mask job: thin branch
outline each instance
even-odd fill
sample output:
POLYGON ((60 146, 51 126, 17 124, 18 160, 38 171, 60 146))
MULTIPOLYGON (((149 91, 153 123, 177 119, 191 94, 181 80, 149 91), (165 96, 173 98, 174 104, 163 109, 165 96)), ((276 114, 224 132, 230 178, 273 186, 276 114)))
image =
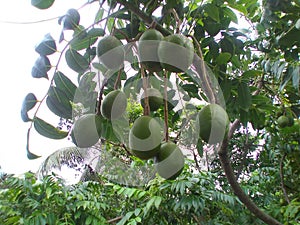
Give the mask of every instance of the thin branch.
POLYGON ((107 223, 113 223, 122 219, 124 217, 122 216, 118 216, 118 217, 108 220, 107 223))
POLYGON ((287 192, 284 182, 284 174, 283 169, 284 171, 283 167, 284 161, 286 157, 286 153, 285 152, 280 161, 280 172, 281 186, 283 193, 284 196, 287 203, 291 203, 290 202, 287 192))
POLYGON ((213 103, 217 103, 217 96, 215 96, 215 91, 214 91, 208 75, 204 60, 203 55, 200 44, 194 36, 190 35, 188 35, 192 38, 199 56, 200 60, 200 66, 197 59, 194 64, 194 67, 195 65, 197 71, 199 71, 199 75, 203 84, 203 88, 205 89, 205 93, 212 104, 213 103))

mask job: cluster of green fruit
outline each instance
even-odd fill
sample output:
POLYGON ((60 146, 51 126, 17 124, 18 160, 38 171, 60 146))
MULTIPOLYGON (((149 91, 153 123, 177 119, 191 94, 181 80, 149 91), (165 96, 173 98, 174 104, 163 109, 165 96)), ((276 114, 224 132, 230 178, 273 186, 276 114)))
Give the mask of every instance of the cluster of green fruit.
MULTIPOLYGON (((193 62, 194 52, 193 42, 185 36, 180 34, 173 34, 165 37, 158 31, 154 29, 149 29, 142 34, 139 40, 139 45, 138 52, 140 61, 145 67, 145 68, 151 72, 158 72, 164 69, 171 72, 177 72, 175 73, 186 71, 193 62)), ((97 55, 100 61, 109 69, 115 70, 120 68, 123 66, 125 55, 123 43, 114 36, 110 35, 103 38, 98 42, 97 49, 97 55)))
POLYGON ((105 119, 110 121, 117 119, 121 117, 126 110, 127 106, 127 98, 123 91, 118 90, 114 90, 107 94, 103 100, 101 106, 101 115, 93 114, 86 114, 77 119, 74 124, 71 132, 71 136, 73 141, 78 147, 85 148, 90 147, 94 145, 98 142, 100 137, 102 137, 102 125, 105 119))
POLYGON ((278 117, 277 122, 279 127, 282 128, 286 127, 290 127, 294 125, 294 118, 292 116, 288 115, 282 115, 278 117))
POLYGON ((156 119, 149 116, 142 116, 135 120, 129 134, 129 147, 132 154, 141 159, 146 160, 155 157, 157 163, 155 164, 157 172, 160 176, 166 179, 174 179, 179 176, 183 169, 184 165, 184 156, 182 152, 178 146, 174 143, 169 141, 167 142, 163 142, 162 137, 162 127, 156 119))

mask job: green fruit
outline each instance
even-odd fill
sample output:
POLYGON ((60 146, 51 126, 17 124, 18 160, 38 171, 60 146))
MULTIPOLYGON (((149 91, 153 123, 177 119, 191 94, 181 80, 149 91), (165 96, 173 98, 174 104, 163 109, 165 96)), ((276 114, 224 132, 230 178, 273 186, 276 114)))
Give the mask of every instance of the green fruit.
POLYGON ((126 111, 127 105, 127 100, 126 96, 123 91, 117 90, 113 90, 115 91, 111 91, 107 96, 106 95, 101 105, 101 114, 107 119, 112 120, 120 118, 125 111, 126 111))
MULTIPOLYGON (((148 88, 147 90, 147 94, 149 102, 149 106, 151 111, 155 111, 160 108, 163 104, 164 103, 162 93, 161 95, 160 91, 154 88, 148 88)), ((144 109, 145 106, 145 92, 144 92, 141 97, 141 104, 144 109)))
POLYGON ((76 146, 80 147, 81 148, 85 148, 90 147, 94 145, 98 142, 99 138, 99 128, 101 125, 101 117, 97 115, 93 114, 87 114, 82 116, 78 119, 75 122, 72 129, 71 134, 72 139, 76 146))
POLYGON ((189 68, 193 61, 194 53, 193 43, 186 37, 182 35, 178 34, 174 34, 166 37, 160 43, 158 49, 158 56, 162 65, 164 69, 168 70, 170 72, 176 72, 176 73, 185 71, 189 68))
POLYGON ((288 120, 289 120, 287 127, 288 126, 290 127, 294 125, 294 118, 292 116, 288 116, 288 120))
POLYGON ((63 29, 66 30, 74 30, 79 24, 80 20, 80 16, 79 12, 75 9, 69 9, 63 19, 63 29))
POLYGON ((100 61, 109 69, 110 69, 114 70, 119 69, 123 66, 125 54, 124 47, 121 41, 116 38, 117 37, 111 36, 106 36, 99 41, 97 47, 97 57, 98 55, 100 61))
POLYGON ((32 6, 33 6, 39 9, 45 9, 50 8, 53 4, 55 0, 31 0, 31 2, 32 6))
POLYGON ((180 149, 175 143, 171 142, 167 142, 162 144, 161 145, 161 146, 157 156, 157 160, 156 169, 159 175, 164 178, 167 179, 171 180, 175 179, 179 176, 183 169, 184 165, 184 158, 183 154, 180 149))
POLYGON ((142 34, 139 40, 139 46, 138 50, 140 62, 144 65, 147 70, 151 72, 158 72, 162 70, 161 64, 160 64, 157 51, 158 51, 158 47, 160 42, 163 38, 163 35, 158 31, 154 29, 149 29, 142 34))
POLYGON ((227 134, 229 123, 229 119, 227 114, 225 110, 220 106, 216 104, 211 104, 202 108, 198 114, 197 119, 197 127, 199 130, 199 137, 207 143, 211 144, 215 144, 219 143, 223 140, 225 135, 227 134))
POLYGON ((281 116, 277 119, 278 126, 281 128, 285 128, 284 127, 288 126, 289 122, 289 118, 286 116, 283 115, 281 116))
POLYGON ((141 159, 149 159, 155 156, 159 150, 162 138, 162 129, 160 125, 157 120, 148 116, 142 116, 137 119, 134 122, 129 134, 129 147, 134 156, 135 155, 141 159))

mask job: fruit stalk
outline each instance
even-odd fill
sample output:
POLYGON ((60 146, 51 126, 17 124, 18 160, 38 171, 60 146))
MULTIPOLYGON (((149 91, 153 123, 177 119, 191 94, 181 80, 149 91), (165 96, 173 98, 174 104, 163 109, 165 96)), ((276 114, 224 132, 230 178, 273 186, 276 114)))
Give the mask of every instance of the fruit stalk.
POLYGON ((167 143, 169 139, 168 128, 168 105, 167 88, 167 84, 168 80, 167 75, 168 72, 165 69, 164 74, 164 115, 165 131, 165 140, 167 143))
POLYGON ((148 86, 148 80, 145 74, 145 70, 143 65, 141 65, 141 72, 143 83, 144 94, 145 96, 143 100, 145 104, 144 111, 144 115, 149 115, 150 113, 149 99, 148 94, 148 90, 147 92, 148 86))

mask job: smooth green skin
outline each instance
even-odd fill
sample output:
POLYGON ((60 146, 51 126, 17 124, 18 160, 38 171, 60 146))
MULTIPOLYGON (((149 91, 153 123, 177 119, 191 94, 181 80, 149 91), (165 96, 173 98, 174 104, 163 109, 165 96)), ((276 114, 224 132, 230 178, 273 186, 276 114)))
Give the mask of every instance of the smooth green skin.
POLYGON ((115 37, 110 35, 103 38, 98 42, 97 48, 96 52, 99 59, 107 68, 113 70, 118 69, 122 66, 123 66, 125 55, 125 51, 122 42, 115 37))
POLYGON ((87 114, 82 116, 77 120, 75 122, 72 129, 71 134, 72 139, 76 146, 80 147, 81 148, 86 148, 90 147, 94 145, 98 142, 99 138, 99 128, 101 125, 101 117, 97 115, 93 114, 87 114))
POLYGON ((288 117, 283 115, 281 116, 277 119, 278 126, 281 128, 283 128, 289 125, 290 122, 288 117))
POLYGON ((158 56, 160 60, 162 67, 168 71, 177 73, 186 71, 189 68, 193 61, 194 53, 194 49, 193 44, 190 39, 180 34, 175 34, 165 37, 160 43, 158 49, 158 56), (170 65, 165 63, 163 63, 169 59, 173 60, 171 61, 174 62, 178 62, 173 65, 170 65), (174 44, 173 46, 168 44, 168 43, 172 43, 180 46, 184 48, 185 49, 179 48, 174 48, 174 44), (177 68, 175 64, 181 65, 181 68, 177 68))
POLYGON ((291 127, 292 126, 294 125, 294 118, 292 116, 288 116, 289 122, 287 126, 291 127))
POLYGON ((132 153, 137 157, 144 160, 149 159, 157 155, 158 151, 159 151, 162 138, 162 129, 159 123, 153 118, 149 116, 142 116, 137 119, 134 122, 129 134, 129 147, 132 153))
MULTIPOLYGON (((150 109, 151 111, 155 111, 160 108, 163 104, 164 102, 163 97, 159 90, 158 90, 154 88, 149 88, 148 87, 147 92, 149 103, 150 109)), ((141 97, 141 104, 144 109, 145 106, 145 99, 144 101, 145 96, 145 92, 144 92, 141 97)))
POLYGON ((184 156, 182 152, 178 146, 175 143, 171 142, 164 142, 166 143, 162 143, 159 151, 157 156, 157 160, 156 169, 159 175, 164 178, 169 180, 173 180, 177 178, 180 174, 182 171, 184 167, 184 156))
POLYGON ((215 144, 219 143, 223 140, 225 135, 227 134, 229 125, 229 119, 227 114, 225 110, 220 106, 216 104, 211 104, 202 108, 198 114, 197 119, 197 127, 199 130, 199 137, 204 141, 207 143, 211 144, 215 144))
POLYGON ((127 99, 125 93, 119 90, 116 90, 112 91, 106 96, 102 102, 101 107, 101 115, 107 119, 112 120, 120 118, 126 110, 127 106, 127 99))
POLYGON ((143 64, 148 71, 153 72, 157 72, 162 71, 162 67, 159 61, 157 50, 158 52, 158 49, 159 43, 155 41, 161 41, 163 39, 163 35, 158 31, 154 29, 149 29, 144 32, 141 36, 139 40, 139 45, 138 52, 141 63, 143 64), (156 61, 146 61, 147 59, 151 59, 153 58, 158 60, 156 61), (148 42, 150 41, 154 41, 155 42, 148 42))
POLYGON ((39 9, 46 9, 50 8, 53 4, 55 0, 31 0, 31 4, 35 7, 39 9))

